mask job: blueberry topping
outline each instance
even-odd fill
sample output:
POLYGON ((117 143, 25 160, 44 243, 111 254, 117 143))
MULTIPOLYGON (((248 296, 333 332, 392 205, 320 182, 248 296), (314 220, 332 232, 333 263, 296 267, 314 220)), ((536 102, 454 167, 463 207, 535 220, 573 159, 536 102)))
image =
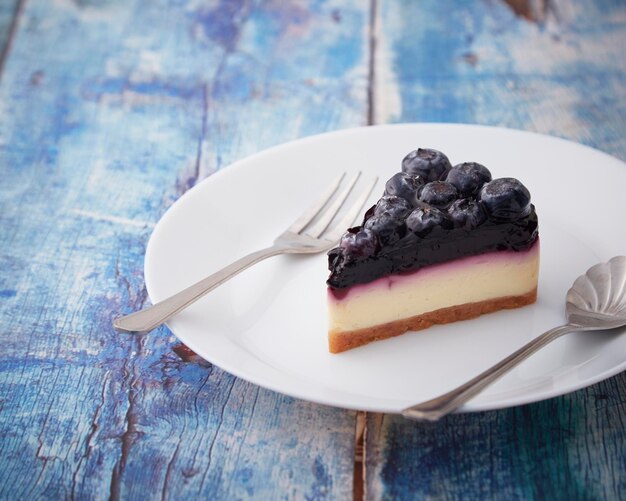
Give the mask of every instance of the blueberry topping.
POLYGON ((497 220, 514 220, 528 215, 531 211, 530 198, 530 194, 526 187, 518 180, 513 178, 498 178, 484 185, 480 191, 480 198, 490 216, 497 220))
POLYGON ((399 172, 390 178, 385 185, 385 195, 393 195, 401 197, 405 199, 414 205, 418 199, 419 191, 424 183, 421 177, 412 175, 404 172, 399 172))
POLYGON ((411 175, 422 177, 426 182, 444 179, 447 173, 451 168, 450 162, 446 155, 439 151, 432 149, 426 149, 420 148, 409 153, 402 161, 402 171, 411 175))
POLYGON ((455 186, 461 196, 466 197, 476 195, 484 184, 492 180, 491 172, 484 166, 478 163, 472 162, 465 162, 455 166, 447 173, 446 181, 455 186))
POLYGON ((362 225, 364 225, 366 221, 374 215, 377 205, 373 205, 365 212, 362 225))
POLYGON ((466 229, 474 229, 486 221, 487 216, 481 204, 473 199, 465 198, 454 201, 448 209, 448 215, 450 219, 456 227, 460 227, 466 229))
POLYGON ((447 209, 453 201, 458 198, 458 191, 452 184, 442 181, 434 181, 425 185, 421 192, 420 197, 421 201, 440 209, 447 209))
POLYGON ((331 273, 327 281, 330 291, 339 299, 354 285, 367 283, 392 273, 403 273, 455 259, 504 250, 521 251, 531 248, 538 238, 538 219, 528 191, 518 180, 511 178, 492 179, 491 173, 485 166, 475 162, 460 163, 452 167, 445 154, 431 149, 416 149, 403 159, 401 172, 395 174, 387 181, 383 196, 366 211, 361 225, 347 230, 337 247, 328 252, 328 264, 331 273))
POLYGON ((417 208, 413 210, 406 220, 406 225, 408 230, 420 236, 424 236, 431 232, 436 227, 442 227, 446 228, 450 227, 450 223, 444 212, 436 208, 425 203, 420 203, 417 208))
POLYGON ((413 208, 413 205, 405 199, 398 196, 390 195, 386 195, 381 198, 376 205, 374 212, 374 215, 379 215, 383 213, 387 213, 394 217, 404 219, 413 208))
POLYGON ((388 212, 382 212, 382 213, 374 215, 365 222, 364 228, 374 233, 378 238, 381 245, 386 246, 391 245, 395 243, 405 236, 406 232, 406 226, 403 218, 396 217, 388 212))
POLYGON ((350 228, 342 237, 340 241, 340 247, 348 254, 353 256, 366 257, 374 255, 378 249, 379 244, 376 235, 371 230, 358 227, 354 228, 350 228))

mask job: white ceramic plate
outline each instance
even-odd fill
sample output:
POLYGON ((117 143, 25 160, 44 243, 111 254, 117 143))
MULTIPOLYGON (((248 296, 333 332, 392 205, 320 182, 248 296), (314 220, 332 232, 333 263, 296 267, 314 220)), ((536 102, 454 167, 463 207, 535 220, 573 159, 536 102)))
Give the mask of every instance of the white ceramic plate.
MULTIPOLYGON (((425 146, 446 152, 452 163, 475 160, 487 166, 495 177, 517 177, 530 189, 540 220, 542 259, 537 304, 517 310, 499 312, 476 319, 432 328, 372 344, 337 355, 328 354, 326 332, 326 256, 279 256, 256 265, 217 289, 168 323, 175 335, 199 355, 236 376, 287 395, 337 407, 392 413, 437 395, 463 383, 542 332, 564 322, 564 297, 574 279, 594 264, 626 252, 626 233, 623 218, 626 213, 626 165, 613 157, 572 142, 527 132, 478 126, 445 124, 403 124, 345 130, 316 136, 275 147, 235 163, 196 186, 172 206, 155 228, 147 249, 145 267, 146 284, 152 301, 158 301, 251 251, 267 246, 321 191, 341 170, 364 170, 365 177, 377 175, 382 179, 371 202, 381 195, 384 181, 400 169, 400 161, 409 150, 425 146)), ((616 333, 571 334, 554 342, 473 399, 461 410, 476 411, 519 405, 563 394, 602 380, 626 369, 626 335, 616 333)))

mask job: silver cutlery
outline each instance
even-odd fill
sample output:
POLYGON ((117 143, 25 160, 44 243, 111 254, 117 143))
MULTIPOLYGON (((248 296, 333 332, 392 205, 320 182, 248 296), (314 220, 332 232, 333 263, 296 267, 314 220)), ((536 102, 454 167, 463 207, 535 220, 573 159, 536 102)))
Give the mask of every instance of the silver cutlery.
POLYGON ((338 177, 324 192, 320 198, 300 216, 297 220, 275 239, 273 245, 240 258, 231 264, 174 295, 142 310, 114 319, 113 326, 118 330, 130 332, 147 332, 157 327, 217 287, 247 268, 267 258, 281 254, 310 254, 323 252, 335 246, 345 230, 352 225, 364 206, 377 182, 377 178, 370 181, 340 218, 338 216, 360 176, 360 172, 352 177, 341 191, 337 192, 345 177, 345 173, 338 177))
POLYGON ((605 263, 601 263, 592 267, 583 275, 576 279, 566 296, 567 324, 556 327, 539 336, 512 354, 466 383, 443 395, 403 410, 402 415, 408 418, 420 420, 435 421, 455 410, 513 368, 549 343, 565 334, 576 331, 588 331, 613 329, 626 325, 626 256, 617 256, 605 263))

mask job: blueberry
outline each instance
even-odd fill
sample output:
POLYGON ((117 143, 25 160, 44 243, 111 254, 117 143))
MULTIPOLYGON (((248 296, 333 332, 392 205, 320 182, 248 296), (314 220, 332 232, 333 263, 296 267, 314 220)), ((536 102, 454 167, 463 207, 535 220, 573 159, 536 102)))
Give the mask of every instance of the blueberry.
POLYGON ((514 220, 528 215, 531 209, 530 202, 530 194, 528 190, 519 180, 512 178, 498 178, 484 185, 480 191, 480 198, 490 216, 496 219, 507 220, 514 220))
POLYGON ((379 215, 383 213, 387 213, 397 218, 405 218, 414 206, 405 199, 398 196, 390 195, 386 195, 381 198, 376 205, 374 212, 374 215, 379 215))
POLYGON ((421 192, 420 197, 421 201, 440 209, 447 209, 453 201, 458 198, 458 193, 456 188, 450 183, 442 181, 434 181, 425 185, 421 192))
POLYGON ((377 205, 373 205, 365 212, 362 225, 364 225, 366 221, 374 215, 377 205))
POLYGON ((475 200, 466 198, 454 201, 448 209, 448 215, 449 217, 456 227, 461 227, 467 229, 472 229, 477 227, 487 220, 487 216, 481 204, 475 200))
POLYGON ((396 217, 388 212, 383 212, 373 216, 366 221, 364 227, 374 233, 378 238, 382 246, 391 245, 395 243, 405 236, 406 232, 406 226, 403 218, 396 217))
POLYGON ((461 196, 466 197, 476 195, 484 184, 492 180, 491 172, 484 166, 478 163, 472 162, 465 162, 455 166, 447 173, 446 181, 454 185, 461 196))
POLYGON ((328 266, 329 270, 333 270, 336 265, 340 262, 342 254, 342 250, 338 247, 332 249, 327 253, 328 259, 328 266))
POLYGON ((393 195, 401 197, 405 199, 414 205, 418 198, 420 188, 423 186, 424 182, 421 177, 412 175, 404 172, 399 172, 390 178, 385 185, 385 195, 393 195))
POLYGON ((359 227, 351 228, 341 237, 340 246, 347 254, 354 256, 367 257, 374 255, 378 249, 379 244, 376 235, 371 230, 359 227))
POLYGON ((451 224, 447 218, 445 213, 437 208, 424 203, 419 203, 417 208, 413 210, 406 220, 406 227, 412 232, 420 236, 424 236, 432 231, 436 227, 450 228, 451 224))
POLYGON ((425 182, 434 181, 444 179, 447 173, 451 169, 451 165, 446 155, 439 151, 432 149, 426 149, 420 148, 409 153, 402 161, 402 171, 414 176, 419 176, 423 178, 425 182))

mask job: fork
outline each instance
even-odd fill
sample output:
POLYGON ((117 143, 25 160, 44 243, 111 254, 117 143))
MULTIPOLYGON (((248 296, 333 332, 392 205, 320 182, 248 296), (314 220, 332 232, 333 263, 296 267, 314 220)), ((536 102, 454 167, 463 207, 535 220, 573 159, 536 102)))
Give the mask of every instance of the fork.
POLYGON ((114 319, 113 326, 120 331, 144 333, 154 329, 205 295, 242 271, 267 258, 281 254, 310 254, 323 252, 335 246, 346 228, 352 225, 359 214, 379 179, 374 177, 339 221, 332 225, 362 173, 358 172, 348 182, 347 186, 334 198, 346 174, 342 174, 325 190, 320 198, 310 207, 290 226, 276 238, 271 246, 251 253, 237 260, 224 268, 166 299, 142 310, 114 319))

